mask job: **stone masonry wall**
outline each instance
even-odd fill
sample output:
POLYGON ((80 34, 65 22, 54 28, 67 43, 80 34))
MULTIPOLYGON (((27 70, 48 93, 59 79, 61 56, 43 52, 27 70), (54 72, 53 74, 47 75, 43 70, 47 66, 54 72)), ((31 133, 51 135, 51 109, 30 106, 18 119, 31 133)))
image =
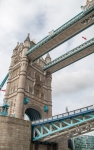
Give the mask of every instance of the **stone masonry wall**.
POLYGON ((66 140, 61 137, 57 142, 58 144, 58 150, 68 150, 68 140, 66 138, 66 140))
POLYGON ((49 144, 45 145, 47 144, 41 144, 35 143, 34 145, 33 143, 30 150, 58 150, 58 145, 56 144, 51 144, 53 145, 49 144))
POLYGON ((7 117, 0 116, 0 150, 30 150, 31 134, 31 125, 29 124, 32 124, 28 121, 23 120, 15 118, 7 117))
POLYGON ((51 145, 51 143, 47 144, 49 145, 40 144, 36 142, 37 143, 32 143, 31 140, 31 122, 16 118, 0 116, 0 150, 66 150, 68 149, 68 145, 67 140, 63 140, 62 138, 58 140, 57 139, 57 144, 51 145))

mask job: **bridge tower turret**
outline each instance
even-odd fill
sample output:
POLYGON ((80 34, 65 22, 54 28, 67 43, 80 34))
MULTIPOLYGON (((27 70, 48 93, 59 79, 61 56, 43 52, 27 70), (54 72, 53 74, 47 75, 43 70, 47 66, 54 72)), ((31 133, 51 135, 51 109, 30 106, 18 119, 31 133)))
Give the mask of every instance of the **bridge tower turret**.
POLYGON ((51 62, 51 58, 49 54, 49 52, 46 56, 45 60, 47 64, 48 63, 51 62))
MULTIPOLYGON (((27 52, 29 48, 35 45, 35 43, 34 41, 30 41, 30 38, 29 33, 24 43, 18 43, 16 47, 13 51, 13 54, 11 58, 11 62, 9 70, 9 76, 7 84, 6 92, 4 100, 5 99, 7 99, 10 105, 9 109, 8 110, 8 115, 11 116, 15 114, 16 117, 19 118, 24 119, 24 114, 28 114, 27 115, 31 121, 43 118, 51 117, 52 115, 52 106, 51 87, 51 82, 52 78, 50 73, 49 72, 45 72, 44 73, 43 68, 46 63, 48 63, 48 54, 45 60, 43 58, 39 58, 39 59, 33 62, 31 59, 26 56, 26 52, 27 52)), ((50 56, 49 55, 49 60, 51 60, 50 56)))

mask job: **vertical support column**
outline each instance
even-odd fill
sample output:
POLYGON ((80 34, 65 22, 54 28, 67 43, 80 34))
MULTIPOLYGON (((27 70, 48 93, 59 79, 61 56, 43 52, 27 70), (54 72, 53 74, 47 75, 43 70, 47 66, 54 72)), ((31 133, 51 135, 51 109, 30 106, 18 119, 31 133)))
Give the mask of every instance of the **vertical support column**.
POLYGON ((28 63, 27 57, 25 55, 22 59, 21 63, 21 67, 19 80, 18 89, 16 103, 16 118, 21 118, 22 120, 24 116, 23 112, 23 108, 24 102, 22 101, 24 101, 25 87, 26 79, 26 75, 28 63))
POLYGON ((49 105, 48 116, 46 117, 51 117, 52 115, 52 92, 51 85, 52 77, 51 73, 47 72, 47 76, 46 74, 47 78, 47 94, 48 104, 51 104, 49 105))
POLYGON ((60 138, 58 142, 58 150, 67 150, 68 148, 68 140, 66 139, 60 138))

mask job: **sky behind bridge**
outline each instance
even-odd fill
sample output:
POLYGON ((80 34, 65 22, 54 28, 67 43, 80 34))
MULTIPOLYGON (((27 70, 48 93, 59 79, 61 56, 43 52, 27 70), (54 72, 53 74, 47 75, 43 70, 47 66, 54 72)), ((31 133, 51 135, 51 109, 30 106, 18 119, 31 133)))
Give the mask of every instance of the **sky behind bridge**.
MULTIPOLYGON (((44 1, 46 0, 1 0, 0 3, 0 83, 6 75, 8 71, 10 63, 12 52, 18 42, 22 42, 26 39, 27 35, 27 33, 30 33, 30 37, 32 39, 30 40, 35 39, 36 43, 48 35, 48 32, 59 27, 75 16, 82 11, 80 7, 85 5, 86 1, 86 0, 50 0, 44 1)), ((69 111, 94 104, 94 54, 93 54, 57 72, 52 75, 52 93, 53 111, 53 115, 54 115, 65 112, 66 105, 68 107, 69 111)), ((87 38, 87 40, 88 40, 94 37, 94 24, 93 26, 82 32, 73 38, 69 40, 57 48, 56 48, 50 52, 50 53, 52 60, 69 51, 83 43, 86 42, 82 37, 83 36, 87 38)), ((0 105, 2 105, 3 101, 4 94, 2 91, 0 94, 0 105)), ((7 85, 5 85, 3 89, 5 89, 7 85)))

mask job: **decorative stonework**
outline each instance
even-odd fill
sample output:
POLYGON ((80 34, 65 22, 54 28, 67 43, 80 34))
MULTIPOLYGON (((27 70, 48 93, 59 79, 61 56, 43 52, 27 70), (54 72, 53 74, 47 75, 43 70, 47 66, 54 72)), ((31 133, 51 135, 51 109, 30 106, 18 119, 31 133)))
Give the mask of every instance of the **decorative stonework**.
MULTIPOLYGON (((24 118, 24 114, 26 110, 28 107, 29 105, 33 110, 33 108, 35 105, 38 112, 39 108, 40 106, 41 114, 42 118, 50 117, 52 114, 51 89, 51 79, 50 81, 48 75, 45 74, 44 73, 43 68, 46 63, 47 60, 48 62, 50 58, 51 59, 49 55, 48 54, 45 61, 42 57, 34 62, 29 61, 29 58, 25 55, 30 45, 35 44, 31 42, 30 41, 30 37, 28 36, 24 42, 24 45, 18 43, 16 47, 13 52, 13 56, 11 58, 11 62, 9 76, 7 88, 6 92, 7 94, 8 95, 4 97, 8 99, 10 106, 10 107, 8 111, 8 115, 11 116, 14 114, 17 118, 24 118), (48 112, 44 112, 43 109, 45 105, 48 105, 49 109, 49 111, 48 112), (27 96, 29 100, 24 106, 24 101, 27 96)), ((50 74, 49 74, 50 77, 52 75, 50 74)))
POLYGON ((86 5, 85 6, 81 6, 82 10, 85 11, 89 8, 93 6, 94 4, 94 0, 86 0, 86 5))

